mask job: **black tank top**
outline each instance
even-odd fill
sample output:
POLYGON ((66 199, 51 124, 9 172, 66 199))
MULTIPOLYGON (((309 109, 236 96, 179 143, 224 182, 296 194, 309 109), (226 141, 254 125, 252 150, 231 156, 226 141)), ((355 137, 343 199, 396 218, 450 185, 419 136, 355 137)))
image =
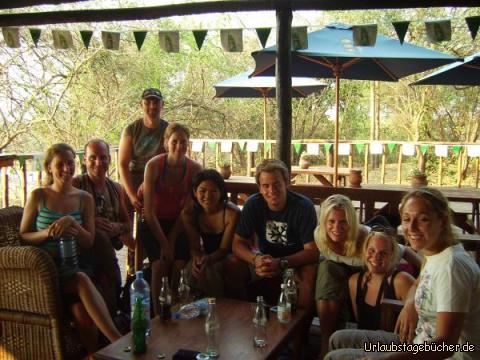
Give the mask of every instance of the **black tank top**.
MULTIPOLYGON (((197 226, 201 239, 204 252, 208 255, 216 251, 220 247, 223 236, 225 229, 225 222, 226 204, 223 210, 223 230, 220 232, 215 234, 203 232, 199 223, 197 222, 197 226)), ((197 221, 198 221, 199 217, 197 215, 197 221)))
POLYGON ((366 283, 362 287, 362 281, 365 273, 362 269, 357 280, 357 287, 356 300, 358 318, 357 323, 359 329, 374 330, 378 330, 380 327, 381 304, 382 294, 386 298, 397 299, 394 287, 394 279, 399 271, 395 270, 388 282, 388 277, 384 277, 377 296, 375 306, 371 306, 365 302, 365 298, 367 287, 366 283))

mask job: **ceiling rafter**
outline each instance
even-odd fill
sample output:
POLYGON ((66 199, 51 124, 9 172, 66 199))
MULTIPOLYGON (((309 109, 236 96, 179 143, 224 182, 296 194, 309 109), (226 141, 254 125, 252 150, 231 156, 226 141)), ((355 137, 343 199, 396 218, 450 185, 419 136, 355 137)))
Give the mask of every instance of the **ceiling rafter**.
MULTIPOLYGON (((0 14, 0 26, 25 26, 70 23, 99 22, 142 20, 153 20, 167 17, 193 15, 211 13, 218 13, 248 11, 275 10, 282 8, 288 8, 294 10, 357 10, 380 9, 422 8, 435 7, 478 7, 478 0, 406 0, 398 1, 386 0, 382 1, 376 0, 290 0, 232 0, 228 1, 218 1, 187 3, 150 7, 77 10, 30 13, 0 14)), ((57 0, 59 2, 71 2, 76 0, 57 0)), ((34 0, 23 0, 23 2, 34 2, 34 0)), ((37 3, 55 0, 41 0, 37 3)))
POLYGON ((4 0, 0 2, 0 9, 10 9, 28 7, 43 5, 59 5, 65 3, 70 3, 85 2, 89 0, 4 0))

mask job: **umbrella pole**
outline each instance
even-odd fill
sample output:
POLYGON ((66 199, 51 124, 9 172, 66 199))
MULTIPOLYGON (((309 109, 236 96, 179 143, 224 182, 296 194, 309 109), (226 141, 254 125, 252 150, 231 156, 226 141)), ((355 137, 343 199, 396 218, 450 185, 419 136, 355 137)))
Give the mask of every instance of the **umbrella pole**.
POLYGON ((267 93, 263 92, 264 104, 264 119, 263 123, 264 131, 264 159, 267 159, 268 155, 267 157, 267 99, 266 94, 267 93))
POLYGON ((339 95, 340 87, 340 67, 335 65, 334 72, 336 83, 336 99, 335 120, 335 124, 334 147, 334 174, 333 183, 335 187, 337 186, 338 168, 338 153, 339 131, 339 99, 340 93, 339 95))

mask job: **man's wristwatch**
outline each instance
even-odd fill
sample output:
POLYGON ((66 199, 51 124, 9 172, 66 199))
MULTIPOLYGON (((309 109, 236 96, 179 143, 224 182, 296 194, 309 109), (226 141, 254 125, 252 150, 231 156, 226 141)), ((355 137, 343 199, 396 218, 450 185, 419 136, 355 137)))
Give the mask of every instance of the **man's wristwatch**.
POLYGON ((289 263, 288 260, 284 258, 280 258, 280 268, 283 272, 285 270, 289 267, 289 263))

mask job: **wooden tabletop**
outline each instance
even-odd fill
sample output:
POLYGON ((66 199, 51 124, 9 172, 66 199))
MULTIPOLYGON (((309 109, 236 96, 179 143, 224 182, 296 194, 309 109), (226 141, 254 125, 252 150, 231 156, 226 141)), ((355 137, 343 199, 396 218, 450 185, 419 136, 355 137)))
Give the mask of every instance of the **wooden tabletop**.
MULTIPOLYGON (((253 346, 253 328, 252 324, 253 310, 253 303, 228 299, 217 299, 217 314, 220 324, 219 349, 220 359, 252 360, 259 359, 274 359, 282 348, 292 337, 305 320, 306 313, 299 309, 288 324, 279 323, 274 313, 270 313, 270 318, 267 325, 267 337, 268 345, 263 348, 257 348, 253 346)), ((205 351, 205 341, 204 328, 205 316, 188 320, 173 320, 167 323, 162 323, 155 317, 151 322, 151 338, 147 346, 147 354, 135 355, 131 352, 125 352, 124 348, 132 346, 131 332, 113 343, 94 354, 95 359, 121 360, 134 359, 138 360, 157 359, 158 354, 162 353, 170 360, 179 349, 185 349, 199 351, 205 351)))

